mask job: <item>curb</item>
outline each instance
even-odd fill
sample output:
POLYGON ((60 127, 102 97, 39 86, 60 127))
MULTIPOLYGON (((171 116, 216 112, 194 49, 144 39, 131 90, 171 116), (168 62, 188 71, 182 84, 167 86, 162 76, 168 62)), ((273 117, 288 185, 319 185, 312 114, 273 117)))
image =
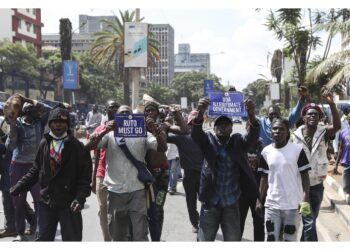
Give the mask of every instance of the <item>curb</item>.
POLYGON ((329 175, 327 175, 327 177, 324 183, 325 188, 324 193, 324 197, 331 205, 331 206, 335 211, 335 212, 339 217, 346 227, 350 230, 350 208, 349 204, 346 203, 345 199, 345 195, 340 184, 336 182, 336 180, 329 175))

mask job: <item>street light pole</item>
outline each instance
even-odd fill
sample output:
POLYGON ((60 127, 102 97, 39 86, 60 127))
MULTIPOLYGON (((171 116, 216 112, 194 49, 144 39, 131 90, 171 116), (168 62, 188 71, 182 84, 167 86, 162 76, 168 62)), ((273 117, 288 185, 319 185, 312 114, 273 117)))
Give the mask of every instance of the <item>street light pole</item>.
MULTIPOLYGON (((140 72, 140 68, 132 68, 132 109, 136 109, 138 105, 139 93, 140 72)), ((140 9, 138 8, 136 8, 136 22, 140 22, 140 9)))

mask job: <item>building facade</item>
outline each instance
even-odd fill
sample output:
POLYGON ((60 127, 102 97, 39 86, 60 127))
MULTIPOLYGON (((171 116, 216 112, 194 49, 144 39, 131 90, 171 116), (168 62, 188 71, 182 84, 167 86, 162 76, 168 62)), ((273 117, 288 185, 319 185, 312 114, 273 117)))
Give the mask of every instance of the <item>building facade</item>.
MULTIPOLYGON (((164 86, 170 85, 174 77, 174 29, 168 24, 149 24, 149 31, 153 33, 155 37, 160 43, 159 52, 160 50, 160 59, 154 67, 148 67, 145 71, 145 76, 141 78, 141 84, 146 86, 151 83, 155 83, 164 86)), ((95 32, 103 30, 106 26, 101 20, 105 19, 111 21, 115 21, 115 16, 97 16, 79 15, 79 33, 73 33, 72 38, 72 51, 79 52, 88 51, 94 41, 92 34, 95 32)), ((60 38, 59 34, 43 34, 43 41, 45 46, 51 46, 59 48, 60 46, 60 38)))
MULTIPOLYGON (((94 40, 91 33, 73 33, 72 36, 72 51, 77 52, 84 52, 89 51, 92 44, 93 44, 94 40)), ((48 47, 46 46, 54 47, 58 49, 60 49, 60 35, 58 34, 43 34, 42 38, 43 42, 43 46, 48 47)))
POLYGON ((191 53, 191 51, 190 44, 179 44, 178 47, 178 54, 175 55, 175 73, 188 72, 194 71, 199 72, 206 72, 208 76, 210 73, 210 54, 208 53, 191 53))
POLYGON ((168 24, 150 24, 149 27, 149 31, 153 33, 156 39, 159 41, 160 45, 159 49, 160 55, 160 60, 157 61, 155 67, 148 67, 146 71, 146 77, 147 83, 156 83, 160 85, 165 86, 170 85, 174 78, 174 29, 168 24))
POLYGON ((28 44, 33 44, 36 49, 38 56, 42 55, 41 54, 42 48, 42 37, 41 28, 43 27, 43 23, 41 21, 41 9, 11 9, 0 9, 0 40, 8 40, 12 42, 20 42, 25 46, 28 44))

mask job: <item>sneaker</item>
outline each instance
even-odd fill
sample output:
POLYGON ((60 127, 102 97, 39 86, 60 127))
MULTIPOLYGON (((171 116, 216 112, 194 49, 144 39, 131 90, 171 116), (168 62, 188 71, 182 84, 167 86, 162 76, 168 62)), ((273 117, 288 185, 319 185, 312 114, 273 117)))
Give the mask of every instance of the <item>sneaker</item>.
POLYGON ((198 233, 198 227, 194 227, 193 225, 192 230, 193 233, 198 233))
POLYGON ((24 235, 34 235, 36 231, 36 225, 30 225, 30 227, 25 230, 24 235))
POLYGON ((15 242, 24 241, 28 241, 30 240, 26 237, 28 236, 23 235, 19 235, 12 241, 15 242))
POLYGON ((168 191, 170 195, 174 195, 176 193, 176 189, 169 189, 168 191))
POLYGON ((17 236, 17 233, 15 229, 12 230, 8 229, 1 229, 0 232, 0 238, 15 236, 17 236))

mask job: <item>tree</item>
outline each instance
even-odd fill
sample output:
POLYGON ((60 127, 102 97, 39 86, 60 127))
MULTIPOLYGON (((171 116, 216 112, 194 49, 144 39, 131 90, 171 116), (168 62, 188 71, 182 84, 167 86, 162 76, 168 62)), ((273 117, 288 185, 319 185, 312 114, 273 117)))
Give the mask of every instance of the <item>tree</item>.
POLYGON ((105 104, 106 100, 110 99, 114 99, 121 103, 122 103, 123 97, 120 85, 115 83, 114 74, 113 70, 104 68, 103 64, 96 64, 91 57, 90 53, 81 53, 77 55, 77 59, 79 60, 80 64, 80 93, 85 93, 85 97, 88 103, 94 103, 105 104))
POLYGON ((156 83, 151 83, 148 87, 146 92, 145 93, 149 95, 162 104, 173 104, 178 103, 178 100, 176 98, 177 91, 174 89, 167 86, 162 86, 156 83))
MULTIPOLYGON (((335 88, 334 90, 340 94, 343 90, 342 86, 346 86, 345 85, 349 78, 349 73, 350 66, 349 62, 350 58, 350 50, 344 50, 340 52, 335 53, 329 56, 329 44, 322 58, 318 58, 318 60, 314 61, 312 66, 307 76, 307 80, 311 83, 317 83, 322 86, 325 85, 330 88, 335 88)), ((332 9, 328 15, 327 14, 328 19, 322 21, 316 28, 319 30, 323 30, 329 33, 327 44, 331 43, 332 39, 336 34, 341 33, 343 37, 342 46, 345 47, 349 44, 350 38, 349 34, 350 30, 350 9, 340 9, 336 10, 332 9)))
MULTIPOLYGON (((39 90, 43 99, 46 99, 47 95, 47 91, 51 89, 56 93, 57 85, 58 80, 61 79, 62 73, 62 62, 60 53, 57 51, 45 51, 44 49, 43 53, 43 57, 39 58, 38 70, 40 74, 39 81, 39 90)), ((61 84, 60 81, 59 84, 61 84)))
POLYGON ((268 87, 270 83, 270 81, 266 81, 265 79, 257 79, 257 80, 251 83, 249 83, 245 89, 243 89, 244 94, 254 101, 257 110, 260 110, 263 106, 266 94, 268 93, 268 87))
MULTIPOLYGON (((106 28, 102 31, 94 33, 96 39, 91 48, 91 54, 94 60, 99 64, 103 62, 105 67, 105 68, 114 67, 116 80, 118 82, 123 82, 124 96, 124 103, 130 106, 130 84, 129 79, 130 71, 128 68, 124 68, 124 28, 125 22, 135 22, 135 11, 129 12, 128 10, 123 12, 119 10, 120 18, 116 16, 113 21, 105 20, 100 21, 106 24, 106 28)), ((149 32, 148 47, 148 62, 149 66, 154 66, 155 60, 159 59, 159 42, 155 39, 151 32, 149 32)))
POLYGON ((307 10, 309 20, 309 28, 306 28, 302 19, 302 9, 278 9, 275 13, 271 10, 267 18, 266 27, 267 25, 268 30, 273 31, 277 39, 285 42, 283 53, 286 56, 293 59, 297 70, 298 80, 298 84, 305 85, 305 80, 307 63, 309 60, 311 52, 318 45, 320 45, 320 38, 315 35, 313 29, 314 23, 312 20, 312 13, 310 9, 307 10))
MULTIPOLYGON (((174 79, 172 83, 169 87, 177 90, 177 94, 175 96, 178 104, 180 101, 180 97, 187 97, 188 103, 193 103, 191 102, 197 103, 202 96, 203 98, 204 92, 204 79, 207 79, 207 74, 204 72, 199 72, 191 71, 193 72, 180 73, 176 74, 174 79)), ((212 75, 214 82, 214 88, 217 90, 222 90, 226 89, 220 84, 220 80, 216 75, 212 75)))
POLYGON ((7 41, 0 42, 0 46, 1 70, 1 80, 3 90, 5 87, 3 84, 7 77, 11 77, 11 82, 12 92, 13 94, 18 84, 16 83, 15 78, 19 79, 24 81, 25 96, 29 96, 29 89, 30 83, 33 79, 38 78, 39 74, 36 68, 38 64, 37 54, 35 50, 34 46, 29 44, 25 47, 20 43, 14 43, 7 41))

